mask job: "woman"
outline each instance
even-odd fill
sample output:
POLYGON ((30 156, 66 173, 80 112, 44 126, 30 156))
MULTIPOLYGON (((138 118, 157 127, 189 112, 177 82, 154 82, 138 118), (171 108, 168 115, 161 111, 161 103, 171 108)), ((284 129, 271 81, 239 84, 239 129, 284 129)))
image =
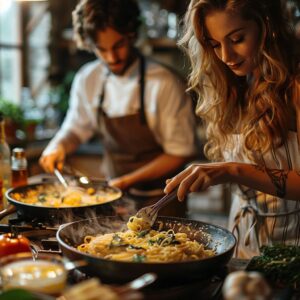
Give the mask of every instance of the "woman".
POLYGON ((205 121, 207 132, 206 156, 215 162, 207 164, 194 164, 168 181, 164 191, 168 193, 179 185, 178 198, 183 201, 188 192, 204 190, 213 185, 225 183, 235 183, 238 187, 233 192, 233 201, 229 219, 229 226, 236 234, 238 241, 237 256, 248 258, 259 253, 259 246, 276 243, 282 243, 300 245, 300 96, 299 57, 296 48, 294 35, 284 14, 284 10, 279 0, 192 0, 186 15, 186 30, 181 42, 190 57, 192 68, 189 80, 190 89, 196 90, 198 97, 197 114, 205 121))

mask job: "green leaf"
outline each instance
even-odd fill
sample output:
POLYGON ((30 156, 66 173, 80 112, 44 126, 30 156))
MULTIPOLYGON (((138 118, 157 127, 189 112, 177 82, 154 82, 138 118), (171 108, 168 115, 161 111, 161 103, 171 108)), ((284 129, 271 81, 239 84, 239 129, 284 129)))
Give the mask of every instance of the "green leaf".
POLYGON ((144 262, 146 258, 146 256, 137 254, 134 254, 133 257, 133 262, 140 262, 138 263, 143 262, 144 262))
POLYGON ((6 291, 1 294, 0 295, 0 300, 15 300, 19 299, 26 300, 37 300, 41 299, 27 291, 22 289, 13 289, 6 291))

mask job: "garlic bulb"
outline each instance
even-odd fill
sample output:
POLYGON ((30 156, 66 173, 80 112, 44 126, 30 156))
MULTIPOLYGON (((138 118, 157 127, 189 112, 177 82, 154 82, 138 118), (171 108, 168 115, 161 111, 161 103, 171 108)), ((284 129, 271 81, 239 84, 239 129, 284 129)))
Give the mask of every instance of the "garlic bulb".
POLYGON ((264 278, 260 273, 256 272, 237 271, 229 274, 226 278, 223 287, 223 295, 225 300, 265 300, 270 299, 271 295, 271 289, 270 287, 264 278))

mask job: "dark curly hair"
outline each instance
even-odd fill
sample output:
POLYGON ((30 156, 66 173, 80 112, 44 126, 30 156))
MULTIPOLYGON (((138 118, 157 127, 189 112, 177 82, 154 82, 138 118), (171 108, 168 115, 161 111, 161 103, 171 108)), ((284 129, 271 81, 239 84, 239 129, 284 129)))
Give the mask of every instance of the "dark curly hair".
POLYGON ((80 0, 72 14, 73 19, 74 37, 78 47, 82 49, 91 50, 92 45, 95 41, 97 31, 103 30, 107 27, 112 27, 121 34, 125 34, 129 33, 134 34, 136 38, 138 34, 138 29, 141 23, 139 6, 135 0, 80 0))

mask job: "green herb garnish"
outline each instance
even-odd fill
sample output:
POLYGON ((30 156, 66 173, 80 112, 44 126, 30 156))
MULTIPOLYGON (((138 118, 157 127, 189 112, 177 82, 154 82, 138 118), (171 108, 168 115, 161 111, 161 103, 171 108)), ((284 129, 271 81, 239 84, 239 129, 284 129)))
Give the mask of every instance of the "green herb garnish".
POLYGON ((133 260, 133 262, 140 262, 138 263, 143 262, 146 260, 146 256, 137 254, 134 254, 132 258, 133 260))
POLYGON ((144 237, 148 234, 150 230, 144 230, 142 231, 137 234, 137 237, 140 238, 144 237))
POLYGON ((300 285, 300 247, 295 246, 283 245, 276 245, 272 246, 263 246, 261 249, 261 255, 252 258, 247 268, 248 271, 257 271, 263 273, 266 278, 271 282, 276 285, 281 286, 291 286, 295 288, 299 289, 300 285))

